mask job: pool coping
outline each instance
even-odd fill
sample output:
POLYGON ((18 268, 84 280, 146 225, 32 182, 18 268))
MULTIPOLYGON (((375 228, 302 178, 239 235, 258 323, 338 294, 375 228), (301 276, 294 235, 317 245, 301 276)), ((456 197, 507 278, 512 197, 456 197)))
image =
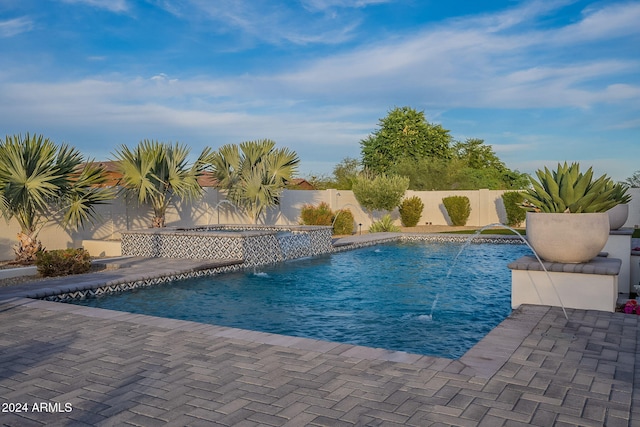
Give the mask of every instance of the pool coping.
POLYGON ((23 297, 0 299, 0 305, 7 307, 23 307, 102 319, 117 322, 130 323, 164 328, 168 330, 197 331, 211 337, 217 337, 317 352, 346 357, 362 359, 406 363, 418 367, 434 369, 483 378, 490 378, 504 365, 547 313, 551 307, 541 306, 523 305, 512 312, 509 316, 458 359, 451 359, 393 350, 300 337, 290 336, 238 328, 199 323, 192 321, 164 318, 155 316, 90 307, 23 297))

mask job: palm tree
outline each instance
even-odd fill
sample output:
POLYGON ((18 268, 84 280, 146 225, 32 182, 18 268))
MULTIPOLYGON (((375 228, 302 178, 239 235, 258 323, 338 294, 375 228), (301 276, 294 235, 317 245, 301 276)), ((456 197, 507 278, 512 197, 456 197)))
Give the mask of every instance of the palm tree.
POLYGON ((141 204, 150 204, 154 212, 153 227, 160 228, 165 226, 165 216, 167 208, 176 198, 182 200, 192 200, 200 196, 203 191, 198 182, 198 178, 204 170, 204 159, 209 153, 209 149, 205 149, 195 163, 188 165, 189 148, 184 145, 177 143, 173 144, 147 140, 143 140, 132 150, 123 145, 119 148, 115 155, 119 170, 122 175, 120 183, 126 196, 134 198, 141 204))
POLYGON ((35 262, 35 254, 43 247, 37 237, 40 230, 47 222, 57 219, 66 227, 75 228, 83 225, 85 221, 95 219, 96 213, 93 206, 103 203, 113 195, 110 189, 100 186, 105 182, 104 169, 89 162, 85 162, 79 151, 65 144, 57 146, 50 140, 40 135, 27 135, 23 138, 19 135, 6 137, 4 141, 0 141, 0 210, 7 221, 15 217, 22 230, 18 233, 18 246, 14 248, 17 263, 28 264, 35 262))
POLYGON ((227 198, 237 206, 245 211, 254 223, 266 208, 279 204, 279 198, 286 184, 294 175, 297 171, 299 160, 296 153, 286 148, 276 149, 274 140, 263 140, 243 142, 239 145, 233 144, 228 144, 221 147, 218 151, 211 154, 207 160, 211 165, 214 175, 217 179, 220 187, 228 191, 227 198))

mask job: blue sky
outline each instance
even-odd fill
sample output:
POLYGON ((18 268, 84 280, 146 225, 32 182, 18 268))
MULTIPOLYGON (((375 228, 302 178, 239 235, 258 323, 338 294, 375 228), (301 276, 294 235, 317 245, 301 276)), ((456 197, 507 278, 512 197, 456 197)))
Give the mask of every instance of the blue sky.
POLYGON ((640 168, 640 1, 541 1, 379 0, 147 0, 0 0, 0 136, 39 132, 59 143, 69 143, 96 160, 109 160, 120 144, 134 146, 144 138, 187 143, 195 155, 204 147, 267 138, 296 151, 301 159, 300 175, 327 174, 345 157, 360 158, 359 141, 377 128, 378 121, 395 106, 408 106, 424 111, 428 121, 448 128, 455 139, 482 138, 510 168, 530 173, 543 166, 555 167, 558 161, 575 161, 622 181, 640 168))

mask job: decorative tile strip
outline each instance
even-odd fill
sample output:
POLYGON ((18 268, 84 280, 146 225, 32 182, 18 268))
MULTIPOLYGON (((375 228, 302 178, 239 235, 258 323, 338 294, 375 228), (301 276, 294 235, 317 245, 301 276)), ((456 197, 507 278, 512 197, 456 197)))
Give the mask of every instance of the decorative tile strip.
POLYGON ((464 235, 444 234, 402 234, 402 240, 413 241, 449 242, 466 242, 470 240, 472 244, 486 243, 499 244, 524 244, 520 237, 513 235, 514 236, 504 235, 485 235, 481 234, 475 235, 468 234, 464 235))
POLYGON ((351 250, 363 248, 396 241, 403 239, 398 236, 392 237, 382 239, 374 240, 370 240, 359 242, 355 242, 350 244, 339 246, 333 248, 332 252, 336 253, 351 250))
POLYGON ((65 293, 39 298, 47 301, 60 302, 69 302, 75 300, 79 300, 138 289, 162 284, 174 281, 183 280, 200 277, 211 276, 239 270, 244 267, 240 264, 232 265, 188 272, 131 282, 116 283, 65 293))
POLYGON ((294 258, 332 252, 331 237, 331 227, 309 226, 239 226, 209 226, 186 229, 170 228, 155 230, 135 230, 122 233, 122 254, 132 256, 179 258, 217 259, 230 257, 244 259, 246 266, 254 266, 268 264, 294 258))

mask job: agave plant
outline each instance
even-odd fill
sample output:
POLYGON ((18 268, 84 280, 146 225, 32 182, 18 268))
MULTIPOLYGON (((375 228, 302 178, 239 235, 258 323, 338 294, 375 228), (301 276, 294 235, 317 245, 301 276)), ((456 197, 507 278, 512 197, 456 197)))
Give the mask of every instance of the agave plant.
POLYGON ((400 227, 394 224, 392 218, 390 214, 386 214, 378 221, 372 223, 369 229, 369 233, 386 232, 397 232, 401 231, 400 227))
POLYGON ((613 189, 612 198, 618 201, 618 204, 626 204, 630 202, 632 198, 630 194, 628 194, 629 186, 625 183, 617 183, 613 185, 613 189))
POLYGON ((547 167, 536 172, 538 180, 531 178, 532 188, 527 190, 522 207, 528 211, 550 213, 588 213, 605 212, 617 205, 629 200, 630 196, 626 194, 626 189, 622 189, 605 174, 593 181, 593 171, 591 167, 583 175, 580 171, 578 162, 570 165, 559 163, 556 171, 550 171, 547 167))

